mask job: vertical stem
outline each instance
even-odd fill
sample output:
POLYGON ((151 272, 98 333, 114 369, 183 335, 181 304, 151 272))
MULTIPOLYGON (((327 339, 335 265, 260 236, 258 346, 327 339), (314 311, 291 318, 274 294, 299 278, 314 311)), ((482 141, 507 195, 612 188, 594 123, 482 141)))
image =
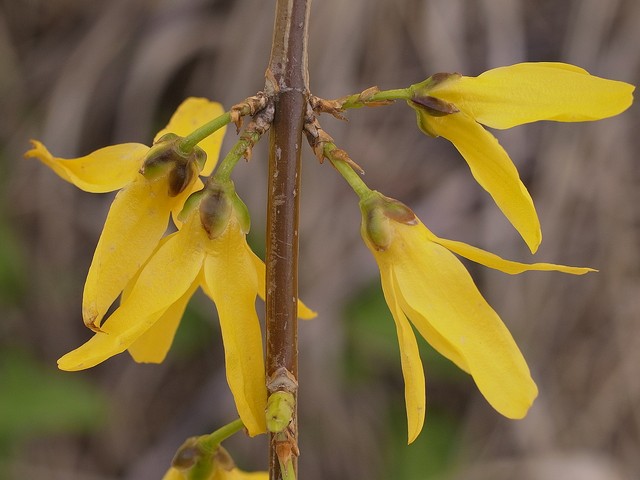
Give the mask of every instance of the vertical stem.
MULTIPOLYGON (((267 90, 275 90, 275 116, 270 132, 269 176, 268 182, 266 276, 266 373, 269 380, 269 395, 287 385, 295 399, 298 373, 297 308, 298 219, 300 178, 300 155, 305 112, 308 99, 307 46, 309 12, 311 0, 277 0, 274 32, 271 55, 267 76, 267 90)), ((271 433, 269 458, 270 480, 282 479, 276 448, 276 440, 281 440, 282 436, 271 433)), ((296 452, 297 426, 296 407, 289 430, 293 467, 297 472, 296 452)), ((282 454, 282 441, 278 447, 282 454)))

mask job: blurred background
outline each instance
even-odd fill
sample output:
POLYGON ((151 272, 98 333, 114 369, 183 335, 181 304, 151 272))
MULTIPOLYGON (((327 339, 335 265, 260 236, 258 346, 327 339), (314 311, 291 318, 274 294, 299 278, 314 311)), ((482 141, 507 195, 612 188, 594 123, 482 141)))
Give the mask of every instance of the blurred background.
MULTIPOLYGON (((36 161, 21 159, 31 137, 41 139, 56 156, 80 156, 105 145, 131 141, 149 143, 185 96, 205 96, 229 106, 261 89, 271 43, 274 0, 0 0, 0 479, 149 480, 161 478, 177 448, 187 436, 207 433, 232 420, 235 413, 224 375, 222 345, 214 306, 200 295, 192 300, 167 361, 160 365, 136 365, 126 353, 83 373, 57 372, 55 359, 91 337, 82 324, 80 307, 83 282, 113 194, 93 195, 81 192, 36 161)), ((526 419, 511 422, 492 410, 469 378, 419 339, 427 378, 428 411, 424 432, 407 448, 403 385, 393 323, 382 297, 376 264, 360 239, 357 199, 328 163, 320 166, 309 150, 304 151, 301 225, 300 296, 320 313, 318 319, 300 324, 300 467, 302 479, 626 480, 640 478, 640 168, 638 161, 640 116, 637 106, 616 118, 589 124, 539 123, 497 133, 533 194, 545 237, 535 260, 596 267, 601 272, 583 277, 537 272, 511 276, 468 265, 481 290, 509 327, 528 361, 541 393, 526 419)), ((309 56, 312 93, 325 98, 338 97, 376 85, 383 89, 404 87, 442 71, 476 75, 490 68, 523 61, 561 61, 579 65, 594 74, 637 84, 640 77, 640 3, 634 0, 320 0, 312 6, 309 56)), ((414 113, 403 104, 348 112, 349 123, 322 117, 323 126, 366 172, 365 180, 373 188, 407 203, 436 234, 470 243, 519 261, 534 260, 485 192, 474 183, 465 163, 448 141, 424 137, 416 128, 414 113)), ((264 141, 234 173, 237 189, 252 213, 251 243, 259 253, 263 248, 267 155, 264 141)), ((239 436, 225 443, 239 465, 248 470, 266 468, 266 440, 239 436)), ((236 138, 230 130, 224 149, 236 138)))

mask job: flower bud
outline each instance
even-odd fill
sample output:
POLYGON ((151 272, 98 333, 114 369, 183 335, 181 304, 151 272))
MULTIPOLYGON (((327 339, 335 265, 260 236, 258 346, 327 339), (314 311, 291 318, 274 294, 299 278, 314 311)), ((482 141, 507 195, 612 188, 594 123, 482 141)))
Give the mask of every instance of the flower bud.
POLYGON ((149 180, 153 180, 163 177, 168 176, 169 187, 168 192, 169 196, 174 197, 182 193, 202 169, 206 160, 206 154, 200 147, 196 146, 188 153, 183 152, 180 148, 181 137, 173 133, 169 133, 164 135, 151 147, 146 156, 140 172, 149 180))
POLYGON ((360 206, 362 214, 362 235, 367 243, 368 243, 376 250, 383 251, 389 248, 394 237, 395 231, 393 222, 410 225, 414 225, 418 223, 417 217, 411 209, 397 200, 386 197, 376 191, 374 195, 360 202, 360 206))

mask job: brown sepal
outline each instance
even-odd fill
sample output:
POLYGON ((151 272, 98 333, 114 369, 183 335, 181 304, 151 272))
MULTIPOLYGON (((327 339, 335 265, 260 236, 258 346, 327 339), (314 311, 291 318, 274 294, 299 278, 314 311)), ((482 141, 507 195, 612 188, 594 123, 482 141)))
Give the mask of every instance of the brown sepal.
POLYGON ((436 116, 441 116, 459 112, 459 109, 453 104, 431 96, 426 95, 424 96, 416 96, 411 99, 412 102, 426 109, 429 114, 436 116))

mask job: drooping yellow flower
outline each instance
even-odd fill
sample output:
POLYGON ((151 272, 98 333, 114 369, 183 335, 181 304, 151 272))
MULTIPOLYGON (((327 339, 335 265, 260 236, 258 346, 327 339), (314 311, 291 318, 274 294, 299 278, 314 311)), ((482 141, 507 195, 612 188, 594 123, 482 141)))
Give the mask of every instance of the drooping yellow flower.
POLYGON ((394 318, 400 346, 401 362, 405 384, 405 399, 407 408, 409 444, 418 436, 424 423, 426 403, 424 373, 411 323, 436 350, 472 376, 480 391, 491 405, 504 416, 515 419, 524 417, 537 394, 537 388, 531 377, 527 364, 511 335, 497 314, 483 298, 466 269, 452 252, 489 267, 513 274, 531 270, 553 270, 580 275, 593 270, 545 263, 524 264, 503 259, 493 254, 463 243, 439 238, 426 228, 409 208, 376 192, 360 203, 363 217, 361 234, 379 265, 384 296, 394 318))
MULTIPOLYGON (((265 297, 265 265, 251 250, 246 241, 246 234, 249 229, 249 218, 246 208, 229 183, 226 187, 211 185, 189 198, 183 214, 186 218, 180 229, 163 240, 125 293, 122 303, 88 342, 58 360, 59 369, 72 371, 89 368, 128 349, 136 361, 159 363, 165 358, 189 299, 200 285, 216 305, 223 338, 227 379, 242 421, 252 436, 266 430, 265 420, 266 394, 261 330, 255 307, 256 296, 265 297)), ((300 302, 298 315, 302 318, 311 318, 316 315, 300 302)))
POLYGON ((491 195, 498 206, 521 235, 532 252, 536 251, 542 239, 539 221, 531 198, 510 158, 494 136, 481 126, 504 129, 523 124, 543 120, 570 122, 598 120, 619 114, 631 105, 634 86, 623 82, 599 78, 576 66, 560 63, 522 63, 490 70, 476 77, 468 77, 457 74, 437 74, 411 88, 412 98, 407 103, 416 110, 419 128, 426 134, 436 137, 441 136, 451 141, 467 162, 475 179, 491 195))
POLYGON ((264 480, 268 480, 269 476, 268 472, 261 471, 253 472, 246 472, 238 469, 233 460, 225 449, 219 445, 212 452, 197 443, 197 438, 189 439, 180 448, 173 461, 173 466, 167 471, 162 480, 264 480))
POLYGON ((223 113, 222 105, 200 98, 188 98, 179 107, 166 127, 157 134, 152 147, 135 143, 122 144, 105 147, 83 157, 68 159, 54 157, 41 142, 32 141, 34 148, 24 156, 38 158, 63 179, 88 192, 99 193, 121 189, 112 203, 87 276, 83 296, 82 311, 85 324, 95 330, 99 329, 102 318, 129 281, 149 257, 167 228, 170 214, 178 215, 188 195, 202 187, 198 174, 209 175, 217 162, 224 132, 224 128, 204 140, 191 153, 182 152, 179 147, 180 136, 188 134, 201 125, 223 113))

